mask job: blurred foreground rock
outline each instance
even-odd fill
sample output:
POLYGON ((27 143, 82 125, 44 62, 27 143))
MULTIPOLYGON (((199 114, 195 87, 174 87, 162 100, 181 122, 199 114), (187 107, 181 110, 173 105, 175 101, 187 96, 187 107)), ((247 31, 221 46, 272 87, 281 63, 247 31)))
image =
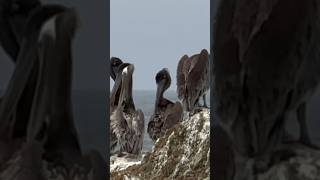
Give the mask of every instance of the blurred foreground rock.
POLYGON ((267 171, 258 173, 255 172, 253 164, 254 164, 252 160, 248 160, 244 167, 243 171, 243 175, 242 179, 255 180, 303 180, 320 180, 320 151, 309 148, 300 144, 288 144, 283 146, 272 154, 269 167, 267 171), (254 173, 257 176, 253 176, 254 173))
POLYGON ((24 143, 17 151, 13 152, 13 155, 4 163, 0 164, 0 180, 90 180, 105 179, 104 172, 101 171, 105 169, 104 163, 98 153, 94 151, 91 151, 76 162, 72 164, 57 164, 47 161, 42 158, 43 152, 44 152, 42 146, 38 143, 24 143))
POLYGON ((206 109, 186 119, 180 124, 169 130, 164 137, 160 138, 155 145, 152 152, 145 156, 142 161, 138 160, 125 160, 122 158, 118 158, 114 160, 111 160, 111 177, 113 180, 132 179, 205 179, 209 179, 210 165, 209 152, 210 154, 210 115, 209 110, 206 109), (124 166, 128 165, 128 167, 124 166))

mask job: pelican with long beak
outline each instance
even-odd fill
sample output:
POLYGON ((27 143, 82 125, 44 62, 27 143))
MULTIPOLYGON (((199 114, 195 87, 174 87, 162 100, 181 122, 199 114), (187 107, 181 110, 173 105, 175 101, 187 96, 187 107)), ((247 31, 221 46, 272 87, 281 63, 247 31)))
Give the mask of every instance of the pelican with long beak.
POLYGON ((118 142, 120 146, 120 153, 126 153, 138 155, 141 151, 143 146, 144 126, 144 116, 143 112, 139 109, 136 110, 134 103, 132 99, 132 77, 134 70, 134 65, 126 63, 121 65, 119 69, 121 73, 118 73, 116 81, 116 85, 114 91, 112 91, 112 97, 115 97, 114 103, 118 104, 113 110, 110 118, 111 124, 110 126, 112 131, 116 134, 118 142))
POLYGON ((0 133, 3 135, 0 140, 1 147, 0 154, 0 160, 1 166, 0 179, 4 179, 3 174, 14 176, 16 180, 34 179, 36 180, 52 178, 72 179, 82 178, 93 179, 105 179, 105 164, 101 156, 94 152, 84 156, 82 154, 77 134, 74 126, 72 114, 71 91, 72 80, 71 76, 72 72, 72 42, 77 26, 77 12, 73 9, 60 6, 51 5, 47 5, 35 10, 29 19, 26 32, 14 73, 0 107, 0 133), (30 75, 33 68, 37 68, 37 75, 34 96, 30 97, 32 106, 31 108, 30 117, 25 117, 27 123, 24 128, 27 129, 26 138, 25 142, 16 141, 11 135, 13 130, 13 126, 16 121, 10 121, 14 111, 25 87, 30 84, 30 75), (2 153, 3 149, 8 149, 8 145, 15 144, 9 142, 19 142, 21 147, 11 148, 14 153, 8 162, 8 156, 6 152, 2 153), (13 171, 11 161, 14 161, 15 167, 13 171), (7 143, 4 147, 1 143, 7 143), (15 156, 22 157, 17 159, 15 156))
POLYGON ((119 68, 122 63, 123 65, 123 61, 119 58, 115 57, 112 57, 110 60, 110 75, 114 82, 116 80, 116 76, 119 68))
POLYGON ((174 103, 171 101, 163 97, 164 92, 169 88, 171 83, 171 79, 170 74, 167 68, 165 68, 158 72, 155 79, 157 84, 157 90, 156 97, 154 114, 152 115, 148 124, 148 126, 147 131, 150 137, 154 142, 160 137, 164 135, 166 131, 181 121, 183 109, 181 103, 179 102, 174 103))
MULTIPOLYGON (((110 61, 110 74, 111 78, 115 81, 115 83, 112 90, 110 98, 110 111, 111 113, 117 108, 119 100, 119 98, 121 90, 121 84, 122 80, 121 79, 122 75, 122 70, 130 64, 126 63, 123 63, 120 59, 116 58, 111 58, 110 61)), ((113 155, 113 151, 116 149, 118 142, 118 140, 116 135, 111 129, 109 138, 110 142, 110 150, 113 155)))

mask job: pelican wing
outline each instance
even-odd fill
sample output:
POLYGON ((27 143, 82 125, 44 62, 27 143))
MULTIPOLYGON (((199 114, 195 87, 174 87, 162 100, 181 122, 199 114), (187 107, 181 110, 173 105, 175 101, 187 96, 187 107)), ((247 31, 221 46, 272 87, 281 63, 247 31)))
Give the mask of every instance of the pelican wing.
POLYGON ((137 123, 134 132, 135 130, 134 140, 135 144, 134 145, 133 153, 137 154, 141 152, 143 146, 144 130, 145 129, 144 124, 144 116, 143 112, 139 109, 138 111, 137 109, 137 116, 136 123, 137 123))
POLYGON ((177 69, 177 90, 178 96, 181 100, 183 98, 185 93, 186 93, 186 89, 185 87, 187 75, 188 70, 189 66, 189 57, 186 55, 184 55, 179 61, 177 69))
POLYGON ((208 74, 209 70, 209 64, 208 53, 206 50, 202 50, 200 54, 193 55, 191 58, 191 63, 188 76, 187 79, 187 89, 188 105, 188 109, 191 110, 195 104, 195 103, 200 96, 208 90, 209 86, 209 78, 208 74))
POLYGON ((144 116, 143 112, 139 109, 138 109, 136 114, 137 116, 133 125, 133 128, 136 133, 136 134, 143 135, 144 133, 144 116))
POLYGON ((110 119, 110 131, 116 135, 117 139, 123 138, 122 137, 122 135, 126 132, 127 132, 129 128, 128 127, 127 121, 125 119, 122 113, 123 111, 122 112, 123 107, 119 106, 112 112, 110 119))
POLYGON ((166 130, 171 128, 177 124, 181 121, 183 109, 181 103, 179 102, 177 102, 168 108, 168 109, 166 113, 165 121, 163 127, 166 130))
MULTIPOLYGON (((298 77, 303 73, 302 70, 306 64, 311 62, 318 52, 312 48, 312 41, 319 41, 318 36, 311 36, 319 32, 318 21, 312 19, 318 12, 309 10, 314 9, 314 4, 304 1, 298 1, 290 6, 290 10, 285 13, 280 13, 287 7, 285 3, 280 1, 273 6, 274 1, 263 0, 258 3, 253 3, 249 6, 245 3, 239 3, 235 1, 222 1, 216 17, 214 36, 215 41, 214 45, 215 53, 215 92, 219 98, 217 103, 219 104, 218 113, 222 123, 230 128, 228 132, 239 149, 240 146, 243 154, 247 153, 248 156, 265 152, 267 148, 274 147, 281 139, 280 135, 283 130, 283 123, 286 115, 292 111, 291 106, 299 102, 293 97, 297 90, 296 85, 298 77), (282 24, 281 29, 273 28, 278 24, 282 24), (304 34, 310 34, 309 40, 306 40, 304 34), (225 13, 227 8, 233 15, 225 13)), ((300 90, 300 92, 308 92, 305 90, 300 90)))
POLYGON ((208 77, 209 69, 209 55, 207 51, 206 50, 202 50, 200 54, 193 57, 191 61, 191 66, 189 71, 188 82, 189 86, 192 90, 194 88, 201 89, 208 89, 209 87, 209 79, 208 81, 209 75, 208 77))
POLYGON ((148 124, 147 131, 149 135, 150 138, 154 141, 156 141, 159 137, 161 133, 161 129, 163 122, 162 123, 163 116, 160 114, 153 114, 150 118, 150 120, 148 124))

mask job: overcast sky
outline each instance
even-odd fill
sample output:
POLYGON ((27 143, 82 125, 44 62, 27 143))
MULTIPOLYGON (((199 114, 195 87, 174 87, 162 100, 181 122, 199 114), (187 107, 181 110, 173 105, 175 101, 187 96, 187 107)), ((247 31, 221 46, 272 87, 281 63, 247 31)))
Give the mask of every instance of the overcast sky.
MULTIPOLYGON (((176 69, 179 59, 185 54, 191 55, 200 52, 202 48, 209 51, 210 41, 210 13, 209 0, 133 0, 111 0, 111 15, 110 34, 111 56, 115 56, 120 58, 135 65, 134 80, 133 88, 138 90, 143 89, 156 89, 155 78, 155 74, 161 69, 165 67, 169 69, 172 77, 171 90, 176 90, 176 69)), ((113 83, 111 79, 111 84, 110 88, 112 88, 113 83)))

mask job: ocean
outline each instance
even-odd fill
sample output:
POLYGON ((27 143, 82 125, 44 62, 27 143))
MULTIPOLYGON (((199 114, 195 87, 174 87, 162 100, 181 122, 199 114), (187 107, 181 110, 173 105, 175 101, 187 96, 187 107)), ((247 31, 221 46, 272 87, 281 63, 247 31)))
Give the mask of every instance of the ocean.
MULTIPOLYGON (((73 90, 72 94, 73 108, 73 112, 74 120, 77 131, 81 145, 82 149, 84 153, 94 149, 98 150, 100 153, 105 154, 106 150, 106 140, 108 139, 106 131, 106 127, 107 119, 106 114, 108 106, 106 100, 110 96, 103 90, 73 90)), ((136 108, 142 110, 144 114, 145 118, 145 129, 143 151, 151 151, 154 144, 147 133, 147 127, 150 117, 154 111, 154 107, 156 92, 155 90, 133 90, 133 97, 136 108)), ((164 97, 174 102, 178 100, 175 90, 169 90, 165 92, 164 97)), ((208 105, 210 104, 209 99, 209 92, 207 96, 207 101, 208 105)), ((3 91, 0 91, 0 98, 3 94, 3 91)))
MULTIPOLYGON (((104 145, 106 138, 106 134, 105 125, 107 120, 106 117, 106 111, 107 109, 106 98, 110 96, 105 94, 107 93, 103 91, 73 91, 74 113, 75 120, 82 147, 86 151, 92 148, 99 148, 100 151, 104 153, 106 147, 104 145)), ((155 90, 133 90, 133 97, 136 108, 142 110, 144 114, 145 122, 145 128, 143 150, 148 152, 151 151, 154 144, 150 138, 147 132, 147 126, 151 116, 154 110, 154 107, 156 92, 155 90)), ((165 92, 164 97, 174 102, 178 100, 176 92, 173 90, 169 90, 165 92)), ((208 91, 207 100, 208 106, 210 103, 209 92, 208 91)))
MULTIPOLYGON (((106 91, 100 90, 75 90, 73 93, 73 109, 74 119, 82 148, 84 152, 88 152, 91 149, 97 149, 103 154, 105 154, 106 148, 107 133, 106 132, 106 124, 107 120, 106 115, 106 111, 108 107, 106 103, 106 98, 110 98, 106 91)), ((137 90, 133 92, 133 96, 136 108, 142 109, 145 117, 145 133, 143 151, 152 151, 153 143, 149 137, 146 130, 149 119, 153 112, 155 99, 155 90, 137 90)), ((318 91, 309 103, 308 108, 307 121, 312 139, 316 144, 320 145, 320 130, 319 132, 320 124, 319 116, 320 98, 320 93, 318 91)), ((297 136, 299 130, 296 121, 293 120, 288 126, 291 132, 297 136)), ((164 96, 172 101, 178 101, 175 91, 171 90, 166 92, 164 96)), ((210 97, 208 93, 207 99, 208 105, 210 97)), ((292 115, 291 119, 295 119, 294 115, 292 115)), ((2 94, 0 90, 0 97, 2 94)))

